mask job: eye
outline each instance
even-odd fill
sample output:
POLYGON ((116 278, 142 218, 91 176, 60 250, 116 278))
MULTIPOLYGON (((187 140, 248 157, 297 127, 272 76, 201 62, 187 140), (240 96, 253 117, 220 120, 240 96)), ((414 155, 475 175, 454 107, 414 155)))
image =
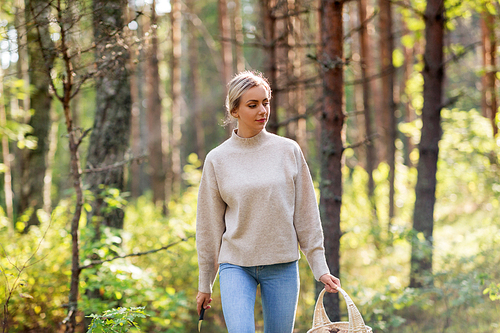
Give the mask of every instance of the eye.
POLYGON ((269 104, 270 103, 266 101, 264 102, 263 103, 264 106, 268 106, 269 104))
POLYGON ((253 108, 257 107, 256 106, 256 104, 249 104, 248 107, 253 108))

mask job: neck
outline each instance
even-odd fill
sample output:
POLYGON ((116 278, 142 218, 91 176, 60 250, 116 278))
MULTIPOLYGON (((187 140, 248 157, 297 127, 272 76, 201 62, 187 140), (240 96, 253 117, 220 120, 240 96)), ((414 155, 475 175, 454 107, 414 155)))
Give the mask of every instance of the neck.
POLYGON ((236 133, 239 137, 244 138, 250 138, 255 136, 259 134, 263 130, 255 131, 247 130, 243 130, 239 128, 237 128, 236 131, 236 133))
POLYGON ((236 131, 238 130, 234 130, 232 136, 232 140, 235 144, 240 145, 247 147, 257 147, 264 143, 265 142, 267 137, 268 137, 267 132, 264 128, 263 130, 259 132, 255 135, 250 137, 243 137, 236 131))

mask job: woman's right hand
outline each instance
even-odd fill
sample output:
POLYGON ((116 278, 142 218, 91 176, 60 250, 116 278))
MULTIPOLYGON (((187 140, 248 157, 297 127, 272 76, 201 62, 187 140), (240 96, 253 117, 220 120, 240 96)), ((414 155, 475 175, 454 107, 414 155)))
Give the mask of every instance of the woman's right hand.
POLYGON ((211 294, 209 293, 198 292, 196 299, 197 303, 197 307, 198 315, 200 315, 202 307, 205 309, 208 309, 212 307, 208 304, 212 302, 211 294))

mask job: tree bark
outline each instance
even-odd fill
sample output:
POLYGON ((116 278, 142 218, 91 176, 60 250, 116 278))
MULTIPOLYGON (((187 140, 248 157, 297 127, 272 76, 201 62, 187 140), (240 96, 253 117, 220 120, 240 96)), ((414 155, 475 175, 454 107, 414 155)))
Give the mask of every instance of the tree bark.
MULTIPOLYGON (((373 172, 376 160, 375 159, 375 152, 372 140, 373 135, 372 126, 372 110, 370 102, 371 94, 370 84, 367 77, 371 55, 367 30, 366 0, 359 0, 359 20, 361 27, 359 32, 361 67, 362 93, 365 134, 365 139, 367 139, 367 144, 365 145, 366 155, 366 171, 368 175, 368 182, 367 187, 368 191, 368 195, 373 211, 375 210, 374 195, 374 187, 373 172)), ((373 223, 377 223, 375 214, 372 213, 373 223)))
MULTIPOLYGON (((2 158, 5 169, 3 177, 4 177, 4 186, 5 204, 7 216, 9 220, 8 227, 8 231, 10 235, 13 235, 14 222, 13 217, 13 198, 11 169, 9 143, 7 135, 2 135, 1 143, 2 145, 2 158)), ((3 69, 0 65, 0 128, 4 128, 6 125, 6 120, 7 120, 5 107, 4 100, 4 87, 3 89, 4 75, 3 69)))
MULTIPOLYGON (((93 0, 93 18, 94 38, 96 42, 96 60, 99 71, 96 81, 96 109, 94 123, 90 138, 87 162, 87 169, 104 168, 124 161, 126 152, 129 146, 131 110, 131 93, 128 66, 129 56, 128 48, 124 48, 124 43, 118 43, 117 40, 124 37, 120 32, 124 25, 124 18, 126 7, 126 0, 113 0, 109 1, 93 0)), ((104 171, 96 172, 90 172, 86 177, 86 181, 95 197, 91 211, 88 216, 90 222, 96 216, 103 225, 118 228, 123 228, 123 210, 116 207, 105 212, 106 204, 103 197, 103 186, 124 191, 124 183, 123 179, 124 165, 118 167, 108 168, 104 171)))
POLYGON ((236 64, 236 71, 237 73, 241 72, 245 70, 245 59, 243 49, 244 38, 243 29, 243 22, 241 14, 241 0, 235 0, 234 15, 234 24, 235 38, 236 46, 235 44, 236 64))
MULTIPOLYGON (((344 0, 331 1, 327 0, 322 0, 321 8, 322 14, 321 20, 322 52, 319 58, 323 69, 323 87, 324 91, 323 100, 322 125, 321 156, 321 192, 320 207, 325 237, 325 248, 327 262, 333 275, 340 276, 340 239, 341 235, 340 224, 340 216, 342 200, 342 158, 344 147, 342 134, 345 116, 343 110, 343 97, 344 93, 343 80, 343 10, 344 0)), ((340 311, 338 293, 325 298, 325 308, 332 321, 340 321, 340 311)))
MULTIPOLYGON (((37 147, 33 150, 26 149, 22 152, 21 171, 21 188, 18 209, 19 215, 30 207, 34 209, 27 223, 25 231, 32 225, 39 224, 36 211, 43 208, 43 196, 44 180, 46 169, 46 158, 49 148, 49 135, 51 123, 50 112, 52 97, 49 92, 50 78, 32 69, 29 73, 29 82, 32 87, 30 95, 30 108, 35 111, 27 123, 34 129, 30 135, 37 138, 37 147)), ((31 28, 27 32, 27 44, 30 69, 43 67, 52 68, 54 61, 54 44, 50 37, 49 24, 50 7, 47 0, 26 0, 26 20, 31 28), (39 37, 46 50, 42 53, 39 45, 36 41, 39 37), (39 30, 32 28, 33 24, 38 24, 39 30), (38 16, 34 19, 33 13, 38 16), (38 31, 41 36, 36 36, 38 31)))
POLYGON ((181 27, 182 17, 180 0, 171 0, 172 8, 171 14, 172 38, 171 72, 172 91, 171 89, 172 107, 171 111, 172 117, 172 134, 171 138, 172 168, 172 193, 177 196, 180 196, 181 186, 181 142, 182 136, 181 125, 181 68, 180 61, 182 52, 181 39, 181 27))
POLYGON ((496 50, 495 25, 495 18, 485 7, 481 20, 481 26, 483 45, 483 59, 484 63, 483 86, 483 115, 491 121, 493 129, 493 134, 495 137, 498 133, 498 127, 495 121, 498 107, 496 92, 496 50))
POLYGON ((394 217, 395 175, 395 155, 396 151, 395 142, 397 134, 396 127, 395 107, 394 98, 394 79, 393 52, 394 37, 392 31, 392 8, 390 0, 379 0, 380 14, 380 56, 382 76, 382 96, 383 106, 382 110, 383 124, 383 143, 385 147, 386 156, 383 157, 387 162, 389 166, 389 213, 388 228, 387 232, 390 238, 392 221, 394 217))
MULTIPOLYGON (((291 51, 290 57, 293 62, 293 78, 298 81, 297 87, 294 92, 295 97, 294 104, 297 110, 297 116, 302 116, 305 118, 300 118, 297 122, 295 137, 302 150, 306 156, 308 155, 307 138, 307 120, 305 117, 306 111, 307 113, 305 84, 303 82, 304 77, 303 60, 305 57, 305 50, 301 47, 295 47, 295 50, 291 51)), ((302 44, 303 38, 303 28, 305 31, 301 18, 291 16, 291 26, 292 28, 290 34, 292 36, 294 43, 299 45, 302 44)), ((302 0, 289 0, 289 8, 296 11, 300 10, 302 4, 302 0), (293 3, 293 9, 291 8, 293 3)))
POLYGON ((260 0, 261 15, 263 22, 264 29, 263 31, 266 55, 268 67, 265 70, 272 89, 273 89, 273 95, 270 104, 271 114, 270 112, 267 129, 270 133, 276 133, 278 128, 278 94, 276 93, 278 81, 277 59, 276 22, 276 17, 274 12, 276 5, 276 0, 260 0))
MULTIPOLYGON (((231 37, 231 21, 228 13, 227 0, 218 0, 218 11, 219 27, 221 39, 220 45, 221 45, 222 73, 221 72, 222 85, 226 88, 228 84, 232 77, 233 73, 233 59, 231 37)), ((227 135, 230 136, 233 128, 230 123, 225 129, 227 129, 227 135)), ((226 89, 224 91, 226 96, 227 91, 226 89)))
POLYGON ((439 149, 438 145, 442 134, 442 129, 440 124, 443 93, 444 67, 443 62, 444 30, 445 10, 443 0, 428 0, 425 15, 425 37, 426 43, 424 55, 424 65, 423 74, 424 82, 422 118, 423 123, 419 148, 419 160, 417 168, 418 174, 416 188, 416 198, 413 219, 413 227, 414 235, 412 243, 410 281, 410 287, 421 287, 432 285, 433 241, 433 217, 435 201, 436 175, 439 149), (419 239, 418 234, 423 235, 423 240, 419 239))
POLYGON ((158 60, 158 45, 157 28, 156 1, 154 0, 151 7, 151 17, 149 50, 147 58, 147 108, 148 140, 148 146, 151 186, 153 194, 153 201, 157 206, 162 207, 162 211, 166 214, 166 182, 162 142, 162 108, 160 94, 160 84, 158 60))
MULTIPOLYGON (((401 87, 401 94, 407 95, 407 100, 405 103, 404 121, 408 123, 415 119, 415 111, 412 107, 406 92, 406 86, 411 74, 413 70, 413 61, 415 48, 403 47, 404 59, 404 69, 402 82, 401 87)), ((409 136, 405 136, 404 141, 404 163, 406 166, 413 167, 413 163, 411 160, 410 155, 414 148, 414 144, 409 136)), ((408 34, 409 31, 405 23, 403 21, 404 29, 404 35, 408 34)))
MULTIPOLYGON (((139 156, 142 152, 141 122, 140 121, 142 101, 140 97, 140 93, 142 86, 138 83, 141 82, 139 75, 140 71, 140 64, 135 65, 134 57, 140 58, 140 53, 142 49, 130 44, 131 50, 131 55, 136 55, 131 57, 129 62, 130 72, 131 100, 132 104, 131 115, 131 135, 130 139, 131 149, 133 156, 139 156)), ((138 198, 141 194, 141 179, 142 175, 141 170, 141 164, 137 161, 132 163, 130 166, 130 192, 132 198, 138 198)), ((135 6, 129 6, 127 22, 136 10, 135 6)), ((142 28, 142 23, 143 15, 137 19, 138 29, 142 28)), ((132 33, 137 37, 138 32, 132 33)))
MULTIPOLYGON (((202 121, 201 102, 200 98, 201 94, 200 89, 199 64, 198 39, 198 35, 197 30, 193 23, 189 21, 188 30, 189 39, 188 43, 189 53, 189 65, 188 84, 191 88, 187 91, 189 104, 190 117, 194 126, 194 133, 196 144, 195 151, 199 159, 203 161, 205 158, 206 153, 205 148, 204 129, 202 121)), ((196 12, 195 7, 195 0, 187 0, 186 4, 192 13, 196 12)))

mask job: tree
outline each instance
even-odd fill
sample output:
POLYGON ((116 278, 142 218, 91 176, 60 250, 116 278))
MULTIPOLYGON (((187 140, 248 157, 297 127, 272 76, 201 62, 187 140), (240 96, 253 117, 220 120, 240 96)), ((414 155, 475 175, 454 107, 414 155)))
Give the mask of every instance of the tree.
MULTIPOLYGON (((4 169, 4 182, 5 202, 7 217, 13 222, 13 198, 11 168, 9 149, 9 141, 7 136, 3 132, 1 137, 2 151, 2 162, 4 169)), ((7 123, 7 119, 4 101, 4 85, 3 87, 4 75, 3 69, 0 65, 0 127, 1 129, 5 128, 7 123)), ((9 223, 8 228, 10 234, 14 233, 13 232, 13 223, 9 223)))
POLYGON ((432 277, 434 210, 436 198, 436 174, 439 149, 438 145, 442 134, 441 122, 441 113, 443 96, 444 66, 443 60, 445 9, 443 0, 428 0, 424 16, 425 24, 425 37, 426 43, 423 60, 424 68, 422 73, 424 80, 421 139, 419 145, 419 159, 417 168, 418 176, 415 190, 416 198, 413 216, 413 228, 414 236, 412 240, 410 282, 410 287, 420 287, 432 285, 431 275, 432 277))
MULTIPOLYGON (((221 75, 222 81, 222 85, 224 88, 228 84, 232 77, 233 73, 233 58, 231 38, 231 22, 230 18, 228 14, 228 8, 226 0, 218 0, 218 13, 219 27, 221 42, 220 41, 221 48, 222 70, 221 75)), ((229 137, 232 131, 232 127, 229 123, 227 127, 228 135, 229 137)), ((227 93, 227 89, 224 89, 224 92, 227 93)))
MULTIPOLYGON (((52 96, 49 91, 50 79, 36 70, 30 70, 29 75, 29 81, 33 89, 30 95, 30 107, 35 112, 29 119, 28 123, 33 129, 30 135, 37 138, 37 149, 23 151, 20 164, 20 178, 21 188, 18 208, 19 214, 29 208, 33 209, 27 224, 25 231, 32 225, 39 224, 36 210, 43 208, 43 192, 46 167, 46 158, 49 147, 49 135, 51 123, 50 114, 52 96)), ((27 45, 29 61, 29 68, 52 67, 54 62, 54 44, 50 37, 49 27, 50 1, 44 0, 26 0, 25 5, 28 10, 24 11, 29 27, 27 31, 27 45), (44 55, 40 50, 39 44, 35 42, 38 32, 46 49, 44 55), (37 31, 33 25, 32 11, 39 13, 37 20, 39 26, 37 31)))
MULTIPOLYGON (((368 174, 368 197, 370 200, 373 210, 375 210, 374 195, 374 191, 375 187, 373 177, 373 172, 376 160, 374 146, 371 139, 373 135, 372 124, 372 110, 370 100, 372 93, 370 83, 368 77, 372 68, 371 51, 369 47, 369 42, 367 26, 367 7, 366 0, 360 0, 358 5, 359 7, 359 19, 360 25, 359 36, 361 68, 361 73, 363 100, 363 107, 365 134, 365 139, 367 143, 365 147, 366 153, 366 170, 368 174)), ((373 214, 374 224, 376 221, 376 213, 373 214)))
POLYGON ((486 5, 481 14, 481 25, 483 53, 483 63, 484 69, 483 80, 483 115, 491 120, 494 137, 498 132, 498 127, 496 123, 496 117, 498 106, 496 94, 496 76, 497 72, 496 67, 496 54, 495 21, 495 16, 489 11, 486 5))
POLYGON ((156 1, 154 0, 151 7, 150 41, 148 45, 147 68, 147 105, 148 145, 150 172, 151 187, 153 194, 153 202, 160 207, 162 207, 163 212, 166 213, 166 175, 164 161, 163 145, 162 112, 162 105, 159 91, 160 87, 158 52, 158 47, 156 1))
POLYGON ((181 80, 181 57, 182 53, 181 36, 181 27, 182 17, 180 0, 172 0, 171 5, 171 30, 172 45, 171 64, 171 93, 172 103, 171 107, 172 121, 171 151, 172 175, 172 194, 179 196, 180 194, 181 176, 181 141, 182 137, 181 122, 181 95, 182 91, 181 80))
POLYGON ((275 14, 276 4, 276 0, 260 0, 261 18, 262 16, 264 31, 263 29, 264 48, 267 59, 267 67, 265 70, 271 86, 273 90, 273 97, 270 102, 270 108, 274 111, 270 113, 268 125, 268 130, 272 133, 276 133, 278 128, 278 95, 276 94, 276 90, 278 82, 277 57, 276 18, 275 14))
POLYGON ((379 0, 380 14, 380 56, 382 79, 382 101, 381 114, 383 127, 382 144, 386 147, 382 150, 386 152, 384 158, 389 165, 389 181, 390 185, 389 202, 389 210, 388 235, 390 235, 391 224, 394 217, 394 199, 395 191, 394 187, 395 177, 395 155, 396 151, 395 142, 397 134, 396 127, 395 107, 394 98, 394 71, 393 60, 394 39, 392 31, 392 8, 390 0, 379 0))
POLYGON ((103 60, 100 65, 107 69, 100 72, 96 79, 96 109, 93 128, 90 138, 87 162, 88 169, 93 170, 86 177, 86 181, 95 198, 92 204, 92 211, 89 215, 90 222, 95 217, 102 217, 102 225, 118 228, 123 228, 123 211, 119 208, 109 209, 104 198, 106 188, 115 188, 123 192, 124 188, 123 174, 125 154, 129 146, 131 110, 131 93, 128 67, 129 51, 124 39, 123 29, 125 25, 124 20, 127 1, 121 0, 115 0, 109 1, 93 0, 93 18, 94 38, 96 42, 95 59, 103 60))
MULTIPOLYGON (((205 149, 204 130, 202 121, 201 104, 200 82, 199 63, 198 40, 198 33, 195 25, 190 21, 188 24, 188 29, 189 39, 188 43, 189 55, 189 63, 188 86, 192 88, 186 92, 189 103, 190 117, 194 125, 194 135, 196 139, 196 146, 195 151, 200 160, 204 160, 206 154, 205 149)), ((191 12, 195 13, 195 0, 189 0, 185 3, 191 12)))
MULTIPOLYGON (((343 57, 343 0, 322 0, 320 8, 321 12, 321 27, 322 43, 321 47, 322 53, 318 56, 323 74, 323 85, 324 93, 323 98, 321 152, 321 178, 320 189, 321 193, 320 208, 325 237, 325 248, 327 262, 333 275, 339 276, 340 270, 340 240, 341 236, 340 221, 340 214, 342 202, 342 158, 344 147, 342 135, 345 116, 343 110, 343 96, 344 92, 343 79, 344 62, 343 57)), ((340 321, 340 311, 338 294, 325 299, 325 308, 333 321, 340 321)))
POLYGON ((245 69, 245 59, 243 49, 244 38, 243 29, 243 22, 241 14, 241 0, 234 0, 234 20, 233 18, 234 25, 235 52, 236 58, 235 65, 235 72, 239 73, 245 69))

